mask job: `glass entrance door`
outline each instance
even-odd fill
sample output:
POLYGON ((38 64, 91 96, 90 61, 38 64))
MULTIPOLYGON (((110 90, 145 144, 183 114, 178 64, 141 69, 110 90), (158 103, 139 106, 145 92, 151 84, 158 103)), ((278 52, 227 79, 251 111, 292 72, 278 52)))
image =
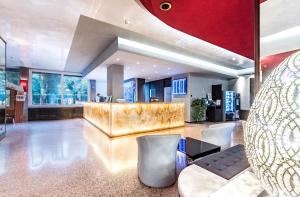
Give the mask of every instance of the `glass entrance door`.
POLYGON ((5 72, 6 64, 6 44, 4 40, 0 37, 0 140, 1 140, 5 137, 6 131, 5 120, 5 116, 6 98, 6 76, 5 72))

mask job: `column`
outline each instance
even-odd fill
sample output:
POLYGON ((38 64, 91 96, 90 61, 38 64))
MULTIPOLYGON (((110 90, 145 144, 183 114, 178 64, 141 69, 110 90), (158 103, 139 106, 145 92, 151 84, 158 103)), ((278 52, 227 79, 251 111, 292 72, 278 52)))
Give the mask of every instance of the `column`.
POLYGON ((89 101, 95 102, 97 100, 96 95, 96 80, 89 80, 89 101))
MULTIPOLYGON (((26 86, 27 91, 28 91, 28 87, 29 73, 29 68, 25 67, 20 67, 20 82, 21 80, 23 84, 24 82, 23 86, 26 86)), ((23 114, 22 121, 24 122, 28 121, 28 94, 30 93, 26 92, 26 96, 25 101, 23 107, 23 114)))
POLYGON ((109 65, 107 69, 107 96, 112 96, 112 101, 116 103, 116 99, 123 99, 124 97, 124 84, 123 86, 124 80, 124 66, 122 65, 109 65))

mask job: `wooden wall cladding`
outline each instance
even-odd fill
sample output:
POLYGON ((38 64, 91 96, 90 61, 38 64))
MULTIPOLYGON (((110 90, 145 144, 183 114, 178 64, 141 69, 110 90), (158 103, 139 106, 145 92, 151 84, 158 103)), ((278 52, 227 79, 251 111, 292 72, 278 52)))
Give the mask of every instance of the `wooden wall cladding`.
POLYGON ((29 121, 42 120, 59 120, 77 118, 82 118, 83 116, 83 107, 60 107, 58 108, 29 108, 28 111, 28 119, 29 121))

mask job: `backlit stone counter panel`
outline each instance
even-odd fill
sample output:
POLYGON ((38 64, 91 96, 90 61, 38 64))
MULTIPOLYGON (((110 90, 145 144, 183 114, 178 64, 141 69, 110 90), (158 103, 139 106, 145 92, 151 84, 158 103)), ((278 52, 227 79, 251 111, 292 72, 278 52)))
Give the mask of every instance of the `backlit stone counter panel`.
POLYGON ((84 103, 83 117, 103 131, 108 135, 110 135, 111 125, 110 121, 111 117, 111 104, 105 103, 98 103, 86 102, 88 103, 84 103))
POLYGON ((84 103, 84 118, 88 120, 111 137, 113 137, 131 134, 164 129, 172 128, 177 127, 184 126, 184 104, 182 103, 114 103, 110 104, 104 103, 84 103))

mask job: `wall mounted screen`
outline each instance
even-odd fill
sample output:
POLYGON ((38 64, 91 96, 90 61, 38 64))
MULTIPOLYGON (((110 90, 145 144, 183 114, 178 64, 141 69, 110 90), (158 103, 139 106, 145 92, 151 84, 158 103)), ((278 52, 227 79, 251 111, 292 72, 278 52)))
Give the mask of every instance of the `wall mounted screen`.
POLYGON ((187 93, 187 78, 182 78, 178 79, 174 79, 172 83, 172 91, 174 95, 186 95, 187 93))

